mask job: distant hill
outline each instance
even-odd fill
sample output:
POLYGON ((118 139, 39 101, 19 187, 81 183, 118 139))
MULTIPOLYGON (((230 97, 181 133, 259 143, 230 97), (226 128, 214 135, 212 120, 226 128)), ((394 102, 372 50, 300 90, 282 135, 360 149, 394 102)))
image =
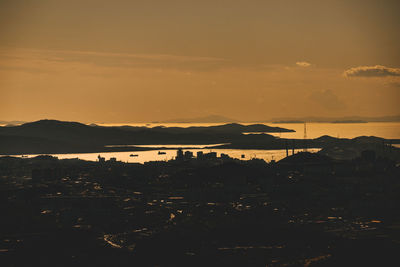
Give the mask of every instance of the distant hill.
MULTIPOLYGON (((236 123, 228 123, 230 124, 225 124, 213 126, 193 126, 185 128, 179 127, 169 127, 157 126, 149 129, 165 132, 172 133, 219 133, 240 134, 244 132, 265 133, 288 132, 294 132, 294 130, 278 127, 273 127, 262 124, 258 124, 244 125, 236 123)), ((124 126, 128 129, 130 127, 124 126)))
MULTIPOLYGON (((164 144, 204 144, 227 143, 242 141, 251 142, 252 137, 241 134, 244 132, 287 132, 292 130, 276 127, 271 127, 263 124, 243 125, 234 123, 208 127, 155 127, 151 128, 145 127, 124 126, 118 127, 108 127, 92 125, 88 125, 76 122, 71 122, 52 120, 41 120, 34 122, 28 123, 18 126, 4 127, 0 127, 0 154, 39 153, 51 153, 84 152, 99 151, 104 150, 104 145, 130 145, 134 144, 141 145, 164 144)), ((261 142, 275 139, 271 135, 264 134, 257 137, 261 142)))
POLYGON ((271 121, 274 123, 294 123, 311 122, 315 122, 338 123, 354 123, 377 122, 400 122, 400 115, 396 115, 392 116, 369 117, 361 116, 357 116, 335 117, 317 117, 313 116, 305 117, 299 117, 295 118, 291 117, 279 118, 274 118, 265 121, 271 121))
POLYGON ((222 116, 218 115, 209 115, 209 116, 190 118, 184 118, 167 120, 162 122, 163 123, 224 123, 239 122, 238 120, 222 116))
POLYGON ((332 123, 368 123, 367 121, 359 120, 338 120, 336 121, 332 121, 332 123))

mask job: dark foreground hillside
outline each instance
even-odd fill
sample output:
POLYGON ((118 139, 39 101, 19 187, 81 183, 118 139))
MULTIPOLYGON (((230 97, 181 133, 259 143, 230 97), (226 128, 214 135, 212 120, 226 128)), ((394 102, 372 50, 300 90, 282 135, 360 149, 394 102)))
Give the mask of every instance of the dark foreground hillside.
POLYGON ((393 162, 380 158, 366 157, 350 161, 334 161, 324 156, 305 154, 295 155, 279 163, 269 164, 259 160, 241 161, 228 159, 157 162, 144 165, 113 162, 87 162, 76 160, 59 160, 49 157, 22 159, 6 157, 0 158, 0 266, 395 266, 389 263, 398 261, 397 255, 400 250, 400 168, 393 162))

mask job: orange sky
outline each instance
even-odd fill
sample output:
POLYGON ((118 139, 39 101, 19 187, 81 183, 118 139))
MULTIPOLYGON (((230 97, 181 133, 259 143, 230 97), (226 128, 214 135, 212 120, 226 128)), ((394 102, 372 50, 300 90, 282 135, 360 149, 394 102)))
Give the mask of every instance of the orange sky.
POLYGON ((112 1, 96 0, 42 1, 1 0, 0 8, 0 120, 35 120, 45 118, 91 122, 124 122, 151 121, 218 114, 242 120, 262 120, 274 117, 365 115, 363 116, 399 115, 400 93, 400 1, 340 0, 332 1, 290 0, 272 1, 112 1))

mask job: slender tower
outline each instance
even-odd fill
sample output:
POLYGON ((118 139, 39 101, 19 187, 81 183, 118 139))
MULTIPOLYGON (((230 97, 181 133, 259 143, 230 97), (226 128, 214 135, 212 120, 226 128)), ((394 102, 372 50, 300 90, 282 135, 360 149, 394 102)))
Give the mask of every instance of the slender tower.
POLYGON ((303 152, 307 152, 307 143, 306 145, 307 140, 306 142, 307 137, 307 133, 306 122, 304 122, 304 147, 303 152))
POLYGON ((287 158, 289 155, 288 146, 288 142, 286 139, 285 141, 286 155, 287 158))
POLYGON ((292 155, 296 154, 295 153, 295 141, 293 138, 292 143, 292 155))

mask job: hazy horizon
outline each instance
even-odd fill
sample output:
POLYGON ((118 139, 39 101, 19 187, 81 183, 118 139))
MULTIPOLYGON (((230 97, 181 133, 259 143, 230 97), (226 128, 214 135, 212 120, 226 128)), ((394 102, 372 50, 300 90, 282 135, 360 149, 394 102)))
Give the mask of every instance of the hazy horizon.
POLYGON ((328 117, 313 116, 295 117, 282 117, 268 118, 261 120, 238 120, 234 118, 222 116, 218 116, 219 119, 212 120, 213 115, 210 116, 186 118, 173 118, 165 120, 139 121, 141 120, 134 121, 130 120, 124 121, 103 121, 101 120, 93 121, 61 119, 48 117, 49 118, 40 118, 33 120, 2 120, 0 117, 0 126, 9 125, 16 125, 33 122, 47 120, 70 122, 76 122, 86 124, 95 124, 107 126, 115 125, 115 126, 124 124, 129 125, 153 124, 156 125, 160 124, 177 125, 186 125, 185 128, 192 124, 193 126, 200 125, 213 125, 229 123, 237 123, 239 124, 244 123, 246 124, 251 123, 255 124, 260 123, 290 124, 295 123, 334 123, 336 124, 341 121, 346 124, 350 122, 357 123, 369 122, 370 123, 399 123, 400 115, 379 116, 375 117, 359 116, 328 117), (226 117, 226 121, 222 119, 226 117))
POLYGON ((114 123, 164 121, 173 119, 202 117, 216 114, 241 121, 260 121, 283 117, 303 117, 394 116, 399 114, 400 94, 400 16, 400 1, 382 1, 357 0, 337 1, 203 1, 199 2, 189 1, 57 1, 5 0, 0 2, 0 120, 33 121, 46 118, 71 121, 114 123))

